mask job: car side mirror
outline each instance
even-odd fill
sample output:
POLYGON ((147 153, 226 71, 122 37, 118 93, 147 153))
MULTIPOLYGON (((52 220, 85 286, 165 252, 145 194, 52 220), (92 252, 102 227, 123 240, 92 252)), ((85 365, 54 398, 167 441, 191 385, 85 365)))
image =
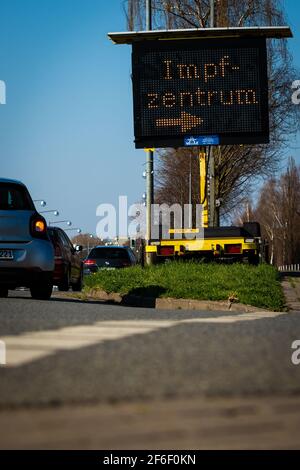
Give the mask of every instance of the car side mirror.
POLYGON ((75 251, 78 252, 82 252, 83 248, 84 247, 80 245, 76 245, 75 247, 75 251))

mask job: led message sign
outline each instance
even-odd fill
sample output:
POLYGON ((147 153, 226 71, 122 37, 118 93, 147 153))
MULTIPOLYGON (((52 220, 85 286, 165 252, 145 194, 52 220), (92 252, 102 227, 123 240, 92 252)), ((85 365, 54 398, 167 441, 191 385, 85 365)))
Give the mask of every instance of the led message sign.
POLYGON ((211 142, 215 144, 269 143, 267 59, 265 38, 239 38, 231 39, 148 41, 134 42, 132 56, 135 141, 136 148, 151 147, 177 147, 187 145, 197 145, 201 142, 211 142))

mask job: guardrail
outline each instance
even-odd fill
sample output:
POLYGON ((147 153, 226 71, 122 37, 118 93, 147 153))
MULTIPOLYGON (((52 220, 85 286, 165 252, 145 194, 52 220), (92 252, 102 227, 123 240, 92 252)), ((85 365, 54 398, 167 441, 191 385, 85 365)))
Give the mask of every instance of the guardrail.
POLYGON ((286 265, 278 267, 278 270, 281 272, 300 272, 300 264, 293 264, 291 265, 286 265))

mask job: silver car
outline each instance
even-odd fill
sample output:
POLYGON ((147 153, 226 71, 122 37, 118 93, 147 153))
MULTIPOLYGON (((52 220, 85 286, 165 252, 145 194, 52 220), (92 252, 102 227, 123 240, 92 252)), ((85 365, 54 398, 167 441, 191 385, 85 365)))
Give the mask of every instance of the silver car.
POLYGON ((9 289, 14 289, 18 287, 29 287, 33 298, 44 300, 50 299, 53 287, 54 253, 53 246, 48 236, 46 221, 36 210, 33 202, 25 185, 18 181, 0 178, 0 297, 7 297, 9 289))

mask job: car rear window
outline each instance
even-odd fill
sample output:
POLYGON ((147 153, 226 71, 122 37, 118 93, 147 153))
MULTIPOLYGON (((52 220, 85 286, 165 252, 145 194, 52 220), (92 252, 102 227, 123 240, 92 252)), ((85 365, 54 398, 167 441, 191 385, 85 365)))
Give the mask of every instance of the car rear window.
POLYGON ((11 183, 0 183, 0 210, 33 210, 35 209, 32 201, 26 188, 20 185, 11 183))
POLYGON ((128 260, 129 256, 126 250, 121 248, 95 248, 90 252, 89 257, 91 259, 113 259, 124 260, 128 260))

